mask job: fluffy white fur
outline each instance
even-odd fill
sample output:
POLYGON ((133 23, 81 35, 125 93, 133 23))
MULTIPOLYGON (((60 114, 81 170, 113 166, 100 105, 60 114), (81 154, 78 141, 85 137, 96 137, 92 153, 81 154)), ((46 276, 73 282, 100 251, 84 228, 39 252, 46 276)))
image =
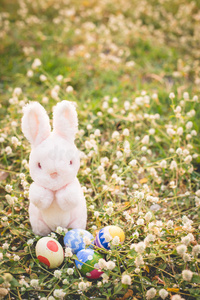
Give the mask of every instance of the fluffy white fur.
POLYGON ((48 115, 43 107, 38 102, 33 102, 27 105, 24 109, 24 114, 22 118, 22 130, 26 138, 28 139, 32 146, 29 162, 31 178, 35 181, 30 185, 29 195, 30 203, 29 210, 30 222, 34 233, 38 235, 46 235, 52 231, 55 231, 58 226, 65 228, 86 228, 87 212, 85 199, 79 182, 76 176, 80 165, 79 153, 74 143, 75 136, 78 126, 78 122, 76 110, 74 105, 68 101, 64 100, 56 105, 53 114, 53 131, 51 132, 48 115))

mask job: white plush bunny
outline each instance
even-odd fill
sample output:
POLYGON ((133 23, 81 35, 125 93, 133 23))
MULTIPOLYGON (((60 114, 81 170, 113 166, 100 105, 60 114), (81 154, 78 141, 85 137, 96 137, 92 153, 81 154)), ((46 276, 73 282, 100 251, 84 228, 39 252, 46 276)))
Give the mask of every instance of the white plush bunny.
POLYGON ((76 176, 80 165, 79 153, 74 143, 75 136, 78 126, 78 121, 75 106, 69 101, 64 100, 55 106, 53 113, 53 132, 51 129, 48 116, 44 108, 37 102, 32 102, 24 107, 24 114, 22 118, 22 130, 25 136, 31 144, 32 148, 29 161, 30 174, 34 182, 30 185, 29 196, 30 202, 29 211, 30 221, 34 233, 38 235, 46 235, 55 230, 59 225, 63 228, 80 228, 85 229, 87 217, 86 203, 81 186, 76 176))

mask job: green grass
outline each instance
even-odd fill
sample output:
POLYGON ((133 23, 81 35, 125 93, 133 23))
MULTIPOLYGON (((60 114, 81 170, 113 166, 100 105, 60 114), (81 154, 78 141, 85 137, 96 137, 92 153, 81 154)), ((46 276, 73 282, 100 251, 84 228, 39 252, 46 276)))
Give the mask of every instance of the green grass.
MULTIPOLYGON (((200 116, 199 101, 200 84, 199 17, 199 1, 175 0, 89 1, 27 1, 2 0, 0 7, 0 32, 2 41, 0 47, 0 121, 0 207, 1 211, 0 236, 0 298, 11 299, 104 299, 161 299, 160 289, 167 291, 166 299, 200 299, 199 239, 200 219, 200 166, 199 149, 200 116), (36 259, 35 246, 39 237, 34 235, 30 226, 28 212, 28 190, 32 181, 27 164, 30 152, 30 146, 21 132, 22 107, 31 100, 42 103, 52 118, 52 106, 64 99, 76 102, 79 121, 79 130, 76 141, 77 147, 85 154, 78 175, 81 184, 84 188, 88 211, 87 229, 95 236, 99 229, 107 225, 118 225, 125 231, 125 243, 118 247, 113 245, 111 251, 96 249, 106 260, 114 262, 116 266, 111 270, 104 268, 104 278, 92 281, 81 275, 75 264, 76 256, 66 257, 63 264, 56 270, 49 270, 36 259), (33 70, 32 64, 37 57, 41 60, 41 66, 33 70), (188 250, 181 256, 178 246, 185 244, 188 250), (51 94, 57 84, 60 88, 56 98, 51 94), (20 95, 14 95, 16 86, 22 89, 20 95), (159 211, 151 210, 154 203, 159 205, 159 211), (74 268, 73 276, 67 273, 68 268, 74 268), (145 242, 145 249, 141 250, 139 242, 145 242), (13 136, 19 140, 18 146, 13 143, 13 136), (65 90, 69 85, 74 89, 70 93, 65 90), (46 75, 47 81, 41 81, 40 75, 46 75), (56 80, 58 75, 64 76, 61 81, 56 80), (177 130, 183 127, 183 132, 180 136, 177 130), (124 135, 124 129, 129 129, 129 135, 124 135), (124 275, 128 275, 128 282, 124 283, 124 275), (190 121, 194 122, 192 128, 187 127, 190 121), (176 112, 177 105, 181 107, 180 113, 176 112), (192 278, 186 279, 185 270, 192 278), (31 69, 33 77, 26 75, 31 69), (179 147, 182 151, 181 155, 176 152, 179 147), (95 134, 98 128, 101 135, 95 134), (137 164, 129 163, 135 159, 137 164), (145 142, 146 134, 150 139, 145 142), (175 168, 170 164, 176 162, 175 168), (169 127, 175 131, 170 133, 169 127)), ((63 244, 63 231, 52 235, 63 244)))

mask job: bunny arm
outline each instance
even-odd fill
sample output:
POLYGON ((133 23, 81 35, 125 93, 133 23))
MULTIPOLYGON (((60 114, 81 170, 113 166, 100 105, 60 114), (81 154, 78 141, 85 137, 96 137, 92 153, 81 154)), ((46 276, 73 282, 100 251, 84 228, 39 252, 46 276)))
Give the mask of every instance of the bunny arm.
POLYGON ((29 192, 29 198, 31 203, 35 205, 38 209, 43 210, 49 208, 53 201, 54 197, 54 193, 50 190, 40 186, 33 182, 30 187, 29 192))
POLYGON ((55 195, 57 203, 60 208, 65 211, 68 210, 70 210, 76 207, 80 202, 85 201, 84 198, 83 192, 79 182, 77 178, 75 178, 75 180, 63 188, 57 191, 55 195))

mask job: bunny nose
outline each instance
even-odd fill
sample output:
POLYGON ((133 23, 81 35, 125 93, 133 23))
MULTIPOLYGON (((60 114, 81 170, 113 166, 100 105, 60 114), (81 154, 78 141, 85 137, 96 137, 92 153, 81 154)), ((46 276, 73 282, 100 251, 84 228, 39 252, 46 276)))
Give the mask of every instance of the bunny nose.
POLYGON ((55 179, 58 175, 58 173, 56 172, 52 173, 50 175, 52 179, 55 179))

